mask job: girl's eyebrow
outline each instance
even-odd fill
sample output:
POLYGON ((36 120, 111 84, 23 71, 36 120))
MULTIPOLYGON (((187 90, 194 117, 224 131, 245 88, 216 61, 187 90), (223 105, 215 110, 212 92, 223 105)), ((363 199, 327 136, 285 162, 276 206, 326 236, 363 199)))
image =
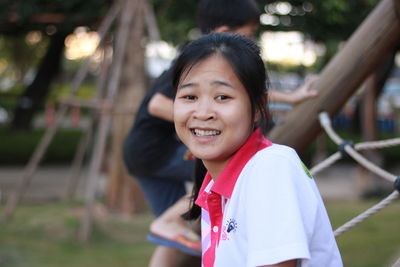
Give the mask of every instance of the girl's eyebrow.
POLYGON ((187 83, 183 84, 180 84, 178 87, 178 89, 182 89, 190 87, 196 86, 196 83, 187 83))
MULTIPOLYGON (((223 86, 231 88, 233 88, 231 84, 225 81, 221 80, 215 80, 210 83, 211 86, 223 86)), ((191 87, 195 87, 198 86, 198 83, 192 82, 187 82, 189 83, 185 83, 178 86, 178 89, 183 89, 191 87)))
POLYGON ((211 85, 224 86, 231 88, 233 88, 231 84, 225 81, 221 80, 216 80, 212 82, 211 85))

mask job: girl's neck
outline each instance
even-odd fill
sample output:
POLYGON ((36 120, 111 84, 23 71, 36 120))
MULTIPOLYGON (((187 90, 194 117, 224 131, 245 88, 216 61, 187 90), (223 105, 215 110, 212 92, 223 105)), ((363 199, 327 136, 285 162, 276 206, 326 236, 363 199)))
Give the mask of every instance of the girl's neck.
POLYGON ((214 181, 218 178, 219 175, 223 170, 227 163, 229 159, 228 159, 224 161, 211 161, 203 160, 203 163, 209 173, 214 181))

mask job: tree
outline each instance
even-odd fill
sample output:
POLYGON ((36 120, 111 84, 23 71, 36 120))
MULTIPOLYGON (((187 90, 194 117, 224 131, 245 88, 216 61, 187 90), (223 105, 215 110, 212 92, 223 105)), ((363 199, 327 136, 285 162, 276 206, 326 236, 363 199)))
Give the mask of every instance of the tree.
POLYGON ((88 1, 72 0, 68 1, 28 0, 21 1, 3 0, 0 4, 0 34, 11 36, 20 36, 34 30, 39 31, 49 38, 49 44, 46 52, 37 69, 36 76, 20 97, 17 103, 11 125, 13 129, 30 129, 34 115, 44 101, 50 89, 50 85, 61 69, 61 65, 64 48, 64 38, 78 26, 86 26, 96 28, 97 24, 108 8, 110 3, 110 0, 99 0, 88 1))
POLYGON ((195 16, 196 10, 196 6, 198 1, 194 0, 181 0, 177 1, 169 0, 150 0, 153 4, 155 14, 157 18, 158 25, 160 29, 162 39, 175 45, 179 45, 188 40, 188 34, 192 29, 196 28, 196 20, 195 16))
POLYGON ((262 1, 263 8, 275 23, 262 26, 262 30, 281 31, 299 31, 305 34, 306 38, 324 44, 326 49, 325 55, 321 60, 318 67, 320 69, 329 61, 336 52, 340 43, 348 39, 349 37, 376 5, 380 1, 376 0, 359 1, 357 0, 310 0, 306 1, 296 0, 282 1, 262 1))
POLYGON ((13 120, 11 125, 13 129, 24 130, 30 129, 32 120, 35 112, 39 109, 48 93, 50 88, 50 84, 59 72, 61 68, 62 55, 64 50, 64 40, 67 35, 65 32, 60 32, 51 36, 47 51, 41 62, 36 75, 32 83, 28 86, 20 97, 15 108, 13 120))

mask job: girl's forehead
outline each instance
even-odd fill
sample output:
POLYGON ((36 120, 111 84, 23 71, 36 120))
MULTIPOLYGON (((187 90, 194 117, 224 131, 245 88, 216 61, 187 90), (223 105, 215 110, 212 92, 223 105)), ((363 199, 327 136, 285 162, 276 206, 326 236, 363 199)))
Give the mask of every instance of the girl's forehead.
POLYGON ((180 83, 184 81, 188 78, 192 79, 199 75, 208 74, 206 75, 225 77, 225 79, 232 79, 237 81, 240 80, 237 74, 231 64, 223 55, 213 54, 208 57, 198 61, 186 66, 180 76, 180 83))
POLYGON ((192 63, 191 65, 187 66, 186 70, 190 70, 194 68, 198 69, 200 67, 209 66, 216 69, 220 69, 223 70, 227 68, 230 70, 233 70, 233 67, 227 58, 220 53, 214 53, 204 58, 192 63))

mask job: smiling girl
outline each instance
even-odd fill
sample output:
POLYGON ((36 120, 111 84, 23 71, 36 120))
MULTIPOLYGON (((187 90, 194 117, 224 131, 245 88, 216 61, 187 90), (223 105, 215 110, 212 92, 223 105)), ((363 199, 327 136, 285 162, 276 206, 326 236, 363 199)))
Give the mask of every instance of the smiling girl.
POLYGON ((251 40, 235 35, 218 33, 207 35, 186 46, 174 65, 174 86, 177 90, 174 105, 174 117, 176 132, 182 141, 196 157, 202 160, 208 172, 201 185, 195 187, 194 196, 195 202, 189 215, 193 220, 197 216, 201 206, 202 244, 202 263, 204 267, 217 266, 317 266, 331 267, 342 266, 342 262, 326 211, 314 181, 293 149, 283 145, 273 144, 262 135, 269 119, 265 101, 267 77, 258 46, 251 40))

